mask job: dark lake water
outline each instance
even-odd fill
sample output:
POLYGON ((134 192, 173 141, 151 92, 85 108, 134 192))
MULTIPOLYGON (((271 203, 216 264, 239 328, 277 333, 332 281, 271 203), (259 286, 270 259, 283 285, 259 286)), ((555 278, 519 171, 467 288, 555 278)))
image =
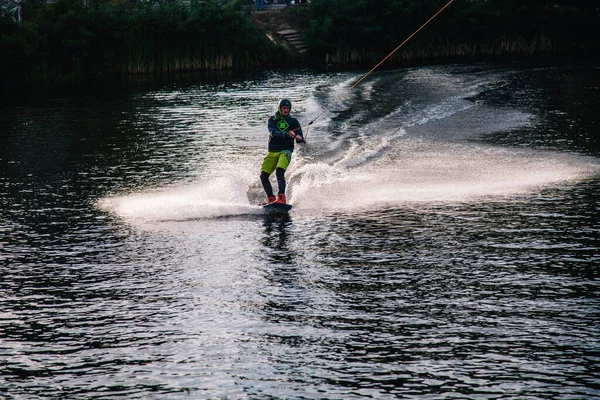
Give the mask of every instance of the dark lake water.
POLYGON ((600 390, 600 68, 588 66, 539 66, 477 64, 422 67, 375 72, 309 127, 307 144, 296 149, 288 174, 288 199, 295 206, 288 216, 267 216, 256 205, 263 197, 258 176, 267 141, 266 120, 282 96, 293 101, 292 113, 305 125, 360 78, 361 73, 269 72, 238 78, 137 81, 60 93, 2 99, 0 118, 0 399, 599 399, 600 390))

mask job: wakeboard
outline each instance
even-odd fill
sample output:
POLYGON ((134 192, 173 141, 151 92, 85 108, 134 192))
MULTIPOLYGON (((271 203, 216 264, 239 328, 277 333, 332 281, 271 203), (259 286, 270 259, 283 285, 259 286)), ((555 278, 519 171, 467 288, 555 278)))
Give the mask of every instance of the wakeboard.
POLYGON ((291 204, 287 204, 279 203, 273 202, 275 203, 271 203, 264 205, 262 205, 263 210, 266 212, 281 212, 285 213, 291 210, 292 209, 292 205, 291 204))

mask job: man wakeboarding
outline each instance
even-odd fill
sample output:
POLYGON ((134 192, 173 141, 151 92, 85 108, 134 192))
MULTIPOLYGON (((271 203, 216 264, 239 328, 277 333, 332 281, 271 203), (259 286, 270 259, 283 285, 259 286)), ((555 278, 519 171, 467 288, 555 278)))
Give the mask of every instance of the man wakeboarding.
POLYGON ((292 105, 290 99, 281 99, 278 104, 277 112, 269 118, 267 127, 269 132, 268 153, 264 159, 261 169, 260 179, 267 196, 266 203, 260 205, 264 206, 273 203, 286 204, 286 198, 285 193, 286 187, 285 172, 291 161, 291 158, 295 143, 305 143, 302 131, 301 126, 297 119, 290 115, 292 105), (269 179, 270 175, 275 171, 278 185, 278 192, 277 197, 274 196, 273 189, 269 179))

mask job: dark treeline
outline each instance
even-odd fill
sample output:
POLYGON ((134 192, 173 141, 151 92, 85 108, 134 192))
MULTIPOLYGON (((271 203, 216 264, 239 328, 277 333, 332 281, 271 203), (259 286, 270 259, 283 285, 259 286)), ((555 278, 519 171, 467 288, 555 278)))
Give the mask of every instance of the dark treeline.
MULTIPOLYGON (((3 7, 0 14, 0 84, 57 81, 77 82, 100 76, 253 68, 269 65, 285 65, 286 59, 242 11, 242 1, 196 0, 56 0, 22 0, 22 22, 17 22, 9 7, 3 7)), ((393 65, 409 60, 422 60, 512 55, 596 53, 599 49, 600 4, 594 0, 455 0, 453 4, 388 61, 393 65)), ((310 48, 306 61, 314 65, 366 66, 380 60, 444 5, 448 0, 313 0, 307 7, 290 7, 282 12, 281 18, 303 29, 310 48)))
POLYGON ((77 82, 97 76, 201 70, 213 70, 239 68, 254 68, 274 58, 270 54, 272 47, 270 43, 240 10, 239 4, 229 3, 223 7, 218 0, 165 1, 153 2, 89 0, 60 0, 50 3, 43 0, 23 0, 22 22, 18 23, 9 15, 4 14, 0 22, 0 49, 2 56, 1 71, 3 80, 14 82, 63 81, 77 82))
MULTIPOLYGON (((600 3, 596 0, 455 0, 449 7, 391 58, 389 63, 396 64, 406 60, 495 57, 508 55, 525 56, 542 54, 571 55, 576 53, 592 55, 600 49, 600 3)), ((326 58, 329 63, 344 65, 368 65, 386 56, 450 0, 411 1, 385 0, 311 0, 310 28, 307 32, 312 51, 326 58)))

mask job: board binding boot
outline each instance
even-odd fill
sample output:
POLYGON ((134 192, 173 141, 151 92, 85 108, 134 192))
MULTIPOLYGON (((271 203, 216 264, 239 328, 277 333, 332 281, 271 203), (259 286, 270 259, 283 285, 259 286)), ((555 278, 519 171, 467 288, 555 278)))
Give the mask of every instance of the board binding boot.
POLYGON ((278 200, 277 199, 275 196, 268 196, 265 202, 258 205, 263 206, 274 203, 278 200))
POLYGON ((286 198, 285 194, 278 194, 276 200, 277 203, 282 204, 286 204, 286 198))

